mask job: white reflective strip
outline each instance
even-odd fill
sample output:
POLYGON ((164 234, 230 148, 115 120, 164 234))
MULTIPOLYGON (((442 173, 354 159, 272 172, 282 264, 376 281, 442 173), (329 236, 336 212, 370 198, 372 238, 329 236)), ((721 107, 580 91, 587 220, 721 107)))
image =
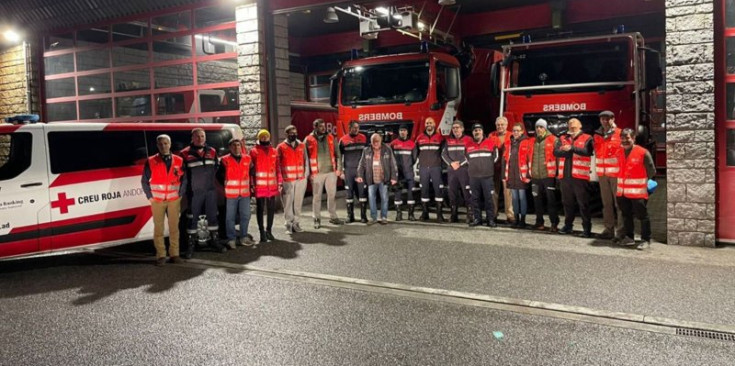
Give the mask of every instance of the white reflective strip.
POLYGON ((428 146, 424 145, 426 146, 420 146, 419 149, 422 150, 437 150, 441 147, 439 146, 428 146))
POLYGON ((625 185, 646 185, 647 183, 647 179, 643 178, 644 179, 625 179, 624 182, 625 185))
POLYGON ((239 186, 239 182, 237 181, 227 181, 225 185, 226 187, 239 186))
POLYGON ((202 166, 203 164, 203 162, 197 161, 198 162, 193 162, 187 163, 188 168, 189 167, 193 167, 202 166))
POLYGON ((595 160, 597 165, 600 166, 598 165, 602 165, 604 164, 604 160, 600 158, 598 158, 595 160))
POLYGON ((590 161, 586 161, 576 160, 572 163, 575 165, 587 167, 591 166, 591 162, 590 161))
POLYGON ((395 154, 402 155, 411 155, 412 153, 412 151, 408 150, 395 150, 395 154))
POLYGON ((403 201, 401 200, 396 200, 393 202, 397 205, 399 205, 403 204, 403 201))
POLYGON ((301 166, 288 166, 284 167, 286 171, 303 171, 303 167, 301 166))
POLYGON ((428 198, 422 198, 421 201, 424 202, 429 202, 432 201, 428 198))
POLYGON ((446 150, 451 151, 460 151, 458 150, 464 151, 465 149, 465 147, 463 146, 451 146, 446 148, 448 149, 446 150))
POLYGON ((619 172, 619 168, 617 167, 608 167, 606 170, 606 172, 611 173, 617 173, 619 172))
POLYGON ((415 200, 409 200, 408 199, 407 204, 411 205, 415 204, 415 200))
POLYGON ((352 150, 358 151, 364 149, 365 146, 364 145, 360 145, 352 144, 344 148, 347 151, 354 151, 352 150))
POLYGON ((491 153, 471 153, 468 155, 470 158, 485 157, 491 157, 495 154, 491 153))
POLYGON ((171 191, 178 191, 180 187, 180 185, 170 185, 169 187, 168 185, 168 190, 171 191))
POLYGON ((624 194, 641 195, 647 194, 647 189, 643 188, 624 188, 624 194))
MULTIPOLYGON (((609 165, 616 164, 618 163, 618 159, 616 158, 606 158, 608 159, 604 159, 604 163, 609 165)), ((598 165, 599 163, 599 158, 598 160, 598 165)))
POLYGON ((206 165, 214 165, 215 163, 215 161, 213 160, 205 160, 204 163, 206 165))
POLYGON ((264 181, 257 181, 256 184, 258 186, 265 186, 276 185, 278 181, 274 180, 266 180, 264 181))
POLYGON ((153 184, 149 187, 153 190, 165 190, 167 186, 165 185, 153 184))
POLYGON ((557 164, 554 162, 547 162, 546 166, 549 167, 556 167, 557 164))
POLYGON ((586 170, 576 169, 572 169, 572 174, 583 175, 590 175, 590 172, 586 170))

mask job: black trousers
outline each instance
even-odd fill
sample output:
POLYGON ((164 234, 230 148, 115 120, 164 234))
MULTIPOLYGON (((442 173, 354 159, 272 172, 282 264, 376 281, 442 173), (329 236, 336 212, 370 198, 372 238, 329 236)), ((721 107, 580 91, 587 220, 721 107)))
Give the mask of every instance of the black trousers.
POLYGON ((484 200, 484 206, 486 213, 486 217, 489 221, 494 219, 493 197, 494 185, 493 177, 479 178, 470 177, 469 182, 474 211, 474 220, 481 220, 482 217, 480 208, 483 207, 482 203, 484 200))
POLYGON ((582 218, 583 227, 591 227, 591 213, 589 204, 590 196, 590 182, 580 179, 570 177, 568 178, 563 178, 560 183, 562 192, 562 201, 565 213, 565 226, 572 228, 575 217, 575 206, 579 207, 580 214, 582 218))
POLYGON ((400 205, 404 203, 402 191, 404 189, 408 190, 407 191, 405 203, 409 205, 414 205, 415 203, 413 193, 413 189, 415 185, 415 182, 413 177, 410 178, 399 180, 397 185, 393 186, 394 192, 394 201, 396 205, 400 205))
POLYGON ((194 234, 197 232, 197 228, 200 215, 205 214, 207 219, 209 232, 218 230, 218 222, 217 215, 218 211, 217 204, 217 197, 216 190, 209 190, 207 191, 199 191, 195 192, 189 197, 191 217, 187 231, 188 234, 194 234))
POLYGON ((536 226, 544 225, 544 216, 547 212, 552 226, 557 226, 560 220, 558 214, 556 192, 555 178, 546 178, 542 179, 531 179, 531 188, 536 214, 536 226))
POLYGON ((433 187, 435 198, 433 199, 437 202, 442 202, 443 200, 442 188, 444 187, 442 177, 442 171, 440 166, 435 167, 421 167, 419 170, 422 202, 430 202, 431 198, 430 193, 430 188, 433 187))
POLYGON ((651 226, 649 216, 647 210, 647 199, 631 199, 624 197, 617 197, 617 201, 622 213, 624 231, 627 237, 634 238, 634 218, 640 220, 641 224, 641 239, 644 241, 650 241, 651 237, 651 226))
POLYGON ((468 168, 464 166, 457 170, 453 170, 450 166, 448 173, 448 194, 451 207, 458 205, 458 200, 460 193, 466 205, 471 207, 472 201, 470 190, 468 168))
POLYGON ((276 196, 271 197, 266 197, 256 198, 256 217, 258 226, 260 232, 266 231, 271 232, 273 224, 276 207, 276 196), (267 207, 267 226, 264 231, 264 226, 263 217, 267 207))
POLYGON ((345 181, 346 199, 346 203, 354 203, 355 198, 357 198, 359 202, 367 202, 368 199, 366 185, 365 183, 359 183, 355 180, 357 176, 356 170, 345 170, 345 181))

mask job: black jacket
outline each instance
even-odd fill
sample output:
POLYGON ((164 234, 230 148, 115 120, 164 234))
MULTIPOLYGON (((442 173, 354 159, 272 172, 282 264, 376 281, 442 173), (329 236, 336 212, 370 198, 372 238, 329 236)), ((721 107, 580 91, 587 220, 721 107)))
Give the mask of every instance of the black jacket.
MULTIPOLYGON (((397 164, 391 148, 386 144, 382 144, 381 151, 381 162, 384 174, 383 183, 390 183, 391 180, 398 180, 398 173, 397 164)), ((373 172, 372 165, 374 152, 371 146, 369 146, 363 149, 362 156, 358 164, 357 173, 357 177, 362 178, 367 186, 374 184, 373 177, 373 172)))

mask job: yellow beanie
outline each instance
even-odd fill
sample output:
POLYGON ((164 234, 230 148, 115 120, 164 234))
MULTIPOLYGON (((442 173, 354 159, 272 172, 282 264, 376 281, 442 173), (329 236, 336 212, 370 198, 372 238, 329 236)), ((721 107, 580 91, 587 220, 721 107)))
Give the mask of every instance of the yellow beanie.
POLYGON ((259 140, 264 136, 269 139, 270 139, 270 135, 269 131, 265 129, 261 129, 257 134, 257 139, 259 140))

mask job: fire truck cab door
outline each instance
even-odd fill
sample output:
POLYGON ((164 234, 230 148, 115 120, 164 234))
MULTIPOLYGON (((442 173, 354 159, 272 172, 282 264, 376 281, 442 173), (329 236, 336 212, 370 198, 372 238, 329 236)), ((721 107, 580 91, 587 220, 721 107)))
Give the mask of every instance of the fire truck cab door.
POLYGON ((25 125, 20 127, 9 125, 0 127, 0 257, 31 253, 46 249, 43 226, 49 222, 50 217, 46 149, 43 125, 25 125))

